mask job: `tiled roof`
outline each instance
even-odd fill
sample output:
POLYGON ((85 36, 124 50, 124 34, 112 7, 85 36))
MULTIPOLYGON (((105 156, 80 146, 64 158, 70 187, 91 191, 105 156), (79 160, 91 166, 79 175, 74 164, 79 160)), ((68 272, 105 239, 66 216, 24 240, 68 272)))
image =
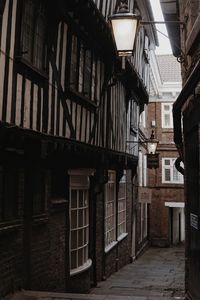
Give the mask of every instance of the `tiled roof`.
POLYGON ((170 55, 158 55, 156 56, 157 58, 159 68, 161 76, 163 82, 180 82, 182 81, 181 76, 181 72, 180 63, 178 63, 176 59, 173 55, 169 54, 170 55))

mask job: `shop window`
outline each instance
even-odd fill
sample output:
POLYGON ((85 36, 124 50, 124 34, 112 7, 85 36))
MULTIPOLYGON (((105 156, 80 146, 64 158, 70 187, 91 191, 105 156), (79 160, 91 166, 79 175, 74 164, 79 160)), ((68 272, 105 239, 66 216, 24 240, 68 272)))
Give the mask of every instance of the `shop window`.
POLYGON ((118 203, 118 230, 117 230, 118 235, 118 239, 126 233, 126 174, 124 174, 124 175, 121 179, 119 183, 118 203))
POLYGON ((109 171, 108 174, 109 179, 105 187, 105 250, 106 250, 112 246, 116 241, 116 173, 113 171, 109 171))
POLYGON ((85 267, 87 267, 90 262, 89 257, 89 176, 85 175, 71 175, 70 178, 70 263, 71 275, 72 275, 85 267))
POLYGON ((36 68, 40 70, 44 70, 45 52, 45 38, 46 24, 45 7, 43 1, 25 0, 23 3, 22 25, 21 28, 21 51, 23 58, 36 68))

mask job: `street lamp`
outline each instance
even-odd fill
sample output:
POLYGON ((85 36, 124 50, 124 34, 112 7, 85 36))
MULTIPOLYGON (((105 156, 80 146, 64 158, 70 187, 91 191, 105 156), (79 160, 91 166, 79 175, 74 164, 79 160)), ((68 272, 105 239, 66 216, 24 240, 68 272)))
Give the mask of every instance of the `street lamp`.
POLYGON ((157 148, 157 146, 159 142, 154 136, 154 132, 153 129, 151 135, 149 139, 146 139, 142 141, 127 141, 127 143, 133 144, 137 145, 137 144, 141 145, 145 145, 145 147, 147 150, 146 157, 147 155, 147 168, 151 169, 154 168, 156 168, 155 169, 159 167, 159 153, 156 152, 157 148))
POLYGON ((156 152, 157 146, 159 141, 157 139, 156 140, 154 136, 154 132, 153 129, 150 137, 150 139, 146 140, 147 148, 148 155, 149 154, 153 154, 153 156, 156 152))
POLYGON ((133 54, 133 50, 136 33, 139 19, 137 15, 130 13, 128 9, 128 4, 126 0, 122 0, 117 2, 115 13, 109 17, 109 19, 111 26, 117 52, 119 56, 130 56, 133 54))
MULTIPOLYGON (((116 0, 116 5, 114 14, 109 17, 109 19, 111 26, 114 41, 118 56, 132 56, 133 50, 137 29, 139 24, 141 25, 168 24, 166 23, 173 24, 179 24, 185 27, 185 22, 179 21, 172 21, 174 20, 166 21, 141 21, 141 19, 138 15, 130 13, 128 7, 128 0, 116 0)), ((183 52, 177 59, 180 63, 185 59, 185 55, 183 52)), ((159 32, 163 35, 168 38, 166 35, 161 32, 159 32)))

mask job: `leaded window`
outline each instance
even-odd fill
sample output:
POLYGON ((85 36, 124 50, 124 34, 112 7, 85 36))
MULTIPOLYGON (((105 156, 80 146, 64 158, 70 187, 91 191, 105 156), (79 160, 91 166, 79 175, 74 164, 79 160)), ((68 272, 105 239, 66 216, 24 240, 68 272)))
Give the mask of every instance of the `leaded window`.
POLYGON ((25 0, 23 3, 22 25, 21 28, 21 54, 25 60, 26 60, 35 67, 40 70, 43 70, 45 65, 45 41, 46 23, 45 6, 43 1, 25 0))
POLYGON ((72 92, 78 93, 86 99, 96 102, 100 99, 100 79, 97 74, 101 71, 100 66, 100 62, 95 56, 93 52, 82 42, 76 36, 72 34, 71 56, 70 67, 70 82, 69 87, 72 92))

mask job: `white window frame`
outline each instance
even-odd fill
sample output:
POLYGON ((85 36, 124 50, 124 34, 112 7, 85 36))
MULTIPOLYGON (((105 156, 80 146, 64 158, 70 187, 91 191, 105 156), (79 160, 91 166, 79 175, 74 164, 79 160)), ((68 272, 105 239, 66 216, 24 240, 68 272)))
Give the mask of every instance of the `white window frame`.
POLYGON ((143 186, 146 187, 147 185, 147 156, 145 155, 143 155, 143 186))
POLYGON ((120 196, 122 197, 120 198, 118 198, 118 207, 117 226, 117 230, 118 240, 120 240, 125 236, 127 235, 126 224, 126 171, 124 171, 124 174, 119 183, 119 192, 123 187, 124 191, 123 190, 124 194, 120 196))
POLYGON ((143 154, 140 150, 139 152, 138 159, 138 184, 141 188, 143 185, 143 154))
POLYGON ((144 129, 146 126, 146 113, 145 108, 144 110, 140 115, 140 124, 144 129))
POLYGON ((91 175, 90 171, 86 172, 79 170, 69 172, 70 176, 70 234, 70 276, 75 275, 87 269, 92 265, 92 261, 89 257, 89 188, 90 186, 89 175, 91 175), (77 227, 72 228, 72 211, 77 211, 77 227), (77 236, 77 240, 76 247, 72 248, 72 232, 76 232, 77 236), (77 192, 77 204, 72 206, 72 194, 73 190, 77 192), (80 193, 81 191, 88 201, 85 201, 83 205, 80 205, 80 193), (72 253, 76 254, 76 267, 71 267, 72 261, 72 253), (79 228, 79 216, 78 212, 82 213, 83 224, 79 228), (82 233, 82 242, 80 246, 79 242, 79 234, 82 233), (80 257, 79 256, 81 252, 82 258, 82 264, 79 264, 80 257))
POLYGON ((172 158, 167 157, 163 158, 162 159, 162 183, 175 184, 183 184, 184 182, 183 175, 175 169, 175 165, 174 165, 176 158, 172 158), (170 180, 166 180, 165 177, 165 171, 167 168, 170 172, 170 180), (177 172, 177 177, 178 175, 179 180, 174 180, 174 171, 177 172), (169 160, 169 165, 166 165, 166 160, 169 160))
POLYGON ((164 103, 162 103, 162 107, 161 111, 162 110, 161 114, 162 124, 162 128, 173 128, 173 123, 172 108, 173 103, 169 102, 170 103, 166 102, 164 103), (165 115, 169 115, 169 124, 168 126, 165 122, 165 115), (165 106, 169 106, 169 110, 167 110, 166 111, 165 106))
POLYGON ((108 252, 112 247, 116 245, 117 241, 116 240, 116 172, 114 171, 108 171, 108 177, 109 177, 108 181, 105 186, 105 216, 104 223, 105 227, 104 231, 105 241, 105 252, 108 252), (109 189, 113 192, 112 199, 109 198, 109 189))

